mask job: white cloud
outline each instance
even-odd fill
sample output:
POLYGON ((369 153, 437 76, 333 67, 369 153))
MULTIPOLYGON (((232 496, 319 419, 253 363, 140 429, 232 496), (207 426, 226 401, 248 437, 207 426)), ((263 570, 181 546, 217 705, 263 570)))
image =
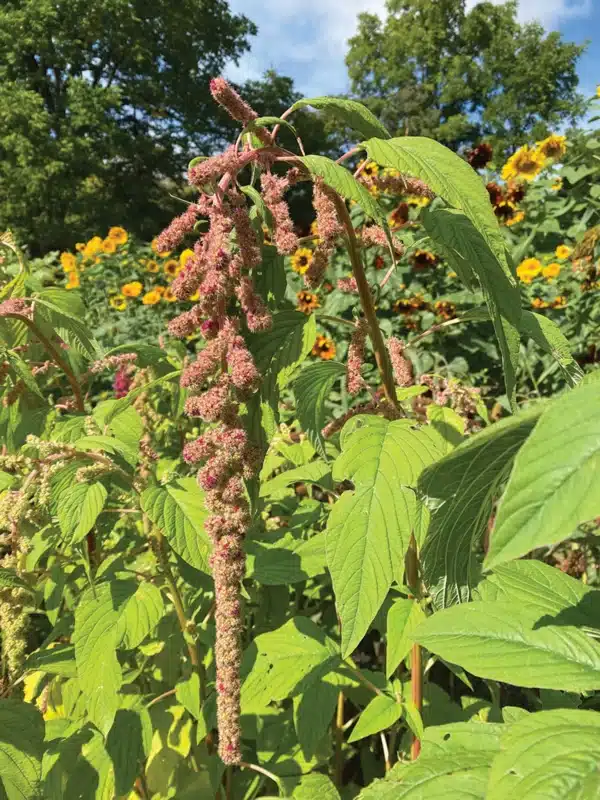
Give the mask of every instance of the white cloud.
MULTIPOLYGON (((239 66, 231 65, 225 74, 233 80, 241 82, 247 79, 259 78, 266 70, 272 68, 280 73, 294 78, 296 88, 306 96, 341 93, 348 89, 348 80, 344 62, 348 40, 356 31, 358 13, 371 12, 385 16, 385 0, 229 0, 232 10, 246 15, 257 24, 260 33, 251 40, 252 51, 241 58, 239 66)), ((520 0, 518 15, 521 22, 536 20, 552 30, 567 18, 584 17, 591 12, 592 0, 520 0)), ((472 8, 479 0, 466 0, 467 8, 472 8)), ((500 4, 506 0, 490 0, 496 4, 500 4)))

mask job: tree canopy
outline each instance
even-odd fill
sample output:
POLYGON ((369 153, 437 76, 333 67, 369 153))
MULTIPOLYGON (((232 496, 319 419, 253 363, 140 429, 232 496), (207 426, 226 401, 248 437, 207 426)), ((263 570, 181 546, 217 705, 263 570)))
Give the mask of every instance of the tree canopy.
POLYGON ((248 37, 257 31, 253 23, 244 16, 233 14, 224 0, 27 0, 7 0, 0 10, 0 225, 13 227, 22 240, 35 243, 35 249, 43 250, 72 242, 74 237, 95 233, 110 224, 128 224, 142 235, 151 236, 173 212, 165 206, 165 182, 182 174, 190 154, 206 149, 219 132, 208 87, 210 77, 220 73, 228 60, 236 60, 248 47, 248 37))
POLYGON ((552 129, 576 120, 582 112, 582 99, 577 93, 576 62, 585 47, 563 41, 559 33, 548 33, 537 23, 519 24, 517 20, 517 2, 510 2, 498 6, 484 1, 467 13, 464 0, 388 0, 386 20, 369 13, 360 14, 357 34, 351 39, 346 61, 353 93, 365 101, 381 118, 388 128, 398 134, 427 135, 455 149, 485 138, 492 140, 500 151, 507 151, 531 138, 542 138, 552 129))

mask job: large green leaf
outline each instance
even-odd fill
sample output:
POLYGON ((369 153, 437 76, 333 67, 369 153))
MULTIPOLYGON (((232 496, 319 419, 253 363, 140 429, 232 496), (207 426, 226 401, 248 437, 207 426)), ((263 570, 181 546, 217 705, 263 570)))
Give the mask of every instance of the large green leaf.
POLYGON ((354 649, 363 637, 385 598, 393 580, 401 581, 405 555, 417 514, 417 500, 413 489, 422 470, 436 459, 438 451, 427 430, 415 430, 412 421, 402 420, 390 422, 380 417, 358 416, 349 421, 341 433, 342 453, 334 463, 333 477, 337 482, 349 478, 355 485, 355 491, 345 491, 333 507, 327 526, 327 561, 332 577, 337 606, 342 628, 342 651, 345 656, 354 649))
POLYGON ((63 537, 70 543, 74 544, 81 541, 93 527, 105 504, 108 494, 107 490, 101 482, 97 481, 93 483, 77 483, 71 486, 65 491, 61 493, 58 505, 58 520, 63 537))
POLYGON ((296 696, 293 701, 294 709, 294 723, 298 739, 303 751, 305 758, 310 759, 316 754, 319 744, 327 732, 331 723, 336 706, 340 688, 324 680, 319 680, 311 683, 302 694, 296 696))
POLYGON ((208 513, 205 508, 203 495, 194 478, 181 478, 177 482, 164 486, 151 487, 142 493, 141 502, 143 510, 164 535, 175 552, 185 561, 197 569, 207 572, 210 543, 204 528, 204 521, 208 513))
POLYGON ((486 602, 480 601, 452 607, 436 613, 417 628, 413 635, 415 640, 446 660, 459 665, 476 676, 529 687, 582 691, 600 689, 600 645, 573 626, 544 625, 537 608, 531 609, 508 602, 486 602))
POLYGON ((381 694, 374 697, 362 712, 348 740, 351 743, 391 727, 402 716, 403 710, 402 704, 395 699, 385 694, 381 694))
POLYGON ((264 497, 297 483, 327 484, 331 471, 331 465, 327 464, 320 460, 316 460, 307 464, 282 472, 261 485, 260 496, 264 497))
POLYGON ((43 324, 50 325, 60 337, 82 355, 88 359, 93 360, 101 358, 101 349, 98 343, 90 333, 88 327, 73 310, 80 311, 81 309, 72 305, 75 297, 70 297, 70 292, 59 289, 48 289, 36 298, 35 309, 35 319, 43 324))
POLYGON ((113 723, 119 704, 117 695, 122 681, 121 668, 117 659, 116 650, 119 638, 119 622, 124 606, 137 589, 135 581, 116 581, 91 587, 83 594, 75 611, 75 623, 73 635, 78 680, 84 696, 89 718, 104 735, 108 733, 113 723))
POLYGON ((422 740, 422 753, 415 762, 399 762, 383 780, 374 781, 360 793, 358 800, 483 800, 487 797, 486 788, 491 764, 500 747, 501 737, 508 726, 498 724, 465 722, 427 727, 422 740))
POLYGON ((386 675, 390 677, 402 660, 407 656, 413 645, 411 634, 425 618, 419 603, 415 600, 398 598, 391 605, 387 615, 386 626, 386 675))
POLYGON ((522 555, 537 547, 554 544, 571 535, 579 524, 600 515, 600 415, 596 412, 600 405, 600 383, 583 384, 555 400, 545 411, 532 434, 515 459, 515 465, 499 509, 485 565, 489 568, 522 555))
POLYGON ((260 265, 253 270, 253 277, 255 288, 271 309, 277 308, 285 296, 287 284, 284 259, 273 245, 262 245, 262 259, 260 265))
POLYGON ((318 681, 340 663, 339 651, 337 647, 314 622, 305 617, 295 617, 276 630, 258 636, 245 652, 242 667, 243 682, 242 689, 242 713, 263 710, 271 701, 284 699, 303 691, 314 681, 318 681))
POLYGON ((295 102, 290 110, 293 111, 308 106, 322 110, 339 120, 363 136, 384 138, 389 139, 390 135, 383 124, 374 116, 372 112, 359 102, 345 98, 331 97, 318 97, 314 98, 304 98, 295 102))
POLYGON ((18 588, 23 589, 33 594, 33 590, 22 578, 21 579, 13 568, 0 567, 0 589, 7 588, 14 589, 18 588))
POLYGON ((484 295, 501 351, 507 391, 511 403, 515 405, 516 371, 519 353, 519 330, 521 323, 520 293, 511 273, 503 268, 498 256, 480 228, 462 210, 439 208, 426 209, 422 216, 427 232, 453 268, 460 275, 472 270, 476 275, 484 295))
POLYGON ((44 749, 44 720, 35 706, 15 699, 1 699, 0 704, 0 790, 4 788, 4 793, 0 792, 8 800, 37 800, 40 796, 40 784, 42 773, 42 757, 44 749))
POLYGON ((530 336, 542 350, 553 356, 565 375, 570 385, 574 386, 580 382, 583 376, 583 372, 571 354, 571 350, 568 341, 556 323, 547 317, 528 311, 523 311, 520 322, 520 327, 522 334, 530 336))
POLYGON ((379 164, 421 179, 437 194, 453 207, 463 212, 484 237, 508 279, 514 281, 507 259, 506 246, 482 179, 462 158, 434 140, 423 137, 405 136, 389 140, 371 139, 362 144, 370 157, 379 164))
POLYGON ((600 796, 600 716, 597 712, 567 709, 559 709, 532 714, 513 724, 503 739, 501 752, 496 756, 492 765, 486 800, 591 800, 600 796))
POLYGON ((325 443, 321 432, 326 420, 325 404, 337 379, 346 373, 346 369, 343 364, 332 361, 325 361, 307 366, 299 373, 293 383, 293 389, 296 401, 298 419, 302 428, 307 434, 311 442, 322 457, 326 458, 325 443))
POLYGON ((118 626, 117 644, 126 649, 133 649, 139 646, 147 635, 151 633, 165 613, 165 606, 161 591, 153 584, 144 581, 138 587, 134 594, 130 597, 122 608, 118 626))
POLYGON ((310 155, 299 158, 311 173, 323 179, 324 183, 344 198, 358 203, 366 215, 381 225, 387 226, 385 213, 365 187, 353 175, 348 169, 326 157, 315 155, 310 155))
POLYGON ((257 367, 263 378, 263 393, 266 398, 275 387, 283 388, 289 381, 298 367, 313 347, 316 336, 316 326, 314 315, 305 315, 293 310, 286 310, 273 315, 273 325, 269 331, 252 335, 247 339, 257 367))
POLYGON ((314 534, 309 540, 298 539, 290 534, 274 543, 252 540, 247 541, 247 575, 260 583, 273 586, 298 583, 325 572, 326 566, 326 533, 314 534))
POLYGON ((434 607, 440 608, 468 600, 473 586, 478 582, 479 565, 474 552, 486 531, 494 500, 500 484, 507 475, 516 453, 532 430, 541 411, 533 411, 503 420, 473 436, 436 464, 426 470, 419 481, 419 490, 435 504, 430 520, 421 556, 424 580, 432 596, 434 607))
POLYGON ((114 724, 110 731, 106 740, 106 750, 111 759, 114 770, 115 782, 115 791, 118 796, 125 795, 132 790, 133 786, 151 746, 152 736, 152 724, 149 712, 143 707, 136 706, 129 708, 120 708, 116 714, 114 724))

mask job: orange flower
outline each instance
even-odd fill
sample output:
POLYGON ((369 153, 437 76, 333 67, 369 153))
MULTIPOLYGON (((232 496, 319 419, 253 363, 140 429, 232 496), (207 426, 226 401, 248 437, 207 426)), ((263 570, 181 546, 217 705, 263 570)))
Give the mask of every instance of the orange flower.
POLYGON ((128 236, 127 231, 123 228, 118 226, 114 226, 109 229, 108 238, 114 241, 116 245, 125 244, 128 240, 128 236))
POLYGON ((170 288, 166 288, 163 294, 163 299, 167 302, 175 302, 178 300, 177 299, 173 292, 170 288))
POLYGON ((552 262, 542 269, 542 276, 548 280, 551 280, 555 278, 560 274, 561 270, 561 265, 556 262, 552 262))
POLYGON ((80 286, 80 282, 79 275, 76 271, 68 272, 68 281, 64 287, 68 290, 77 288, 80 286))
POLYGON ((107 254, 111 254, 115 253, 117 248, 117 244, 115 240, 107 237, 107 238, 103 240, 101 248, 103 252, 107 254))
POLYGON ((334 358, 336 354, 336 348, 334 342, 324 335, 318 335, 311 352, 311 355, 315 357, 319 357, 324 360, 330 360, 334 358))
POLYGON ((77 268, 77 260, 76 256, 72 253, 68 252, 62 252, 60 255, 60 262, 63 269, 66 273, 74 272, 77 268))
POLYGON ((320 305, 317 295, 306 291, 297 291, 298 309, 306 314, 310 314, 315 309, 319 307, 320 305))
POLYGON ((161 295, 157 290, 153 290, 146 293, 142 299, 142 303, 145 305, 154 305, 160 302, 161 295))
POLYGON ((142 291, 143 287, 142 283, 138 281, 133 281, 122 286, 121 293, 126 297, 138 297, 142 291))

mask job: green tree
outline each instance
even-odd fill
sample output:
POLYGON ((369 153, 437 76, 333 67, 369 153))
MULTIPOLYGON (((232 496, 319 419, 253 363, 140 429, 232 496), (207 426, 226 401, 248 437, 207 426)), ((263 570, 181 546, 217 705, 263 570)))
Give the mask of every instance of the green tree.
POLYGON ((210 77, 220 73, 228 60, 236 60, 248 47, 248 39, 257 29, 245 16, 232 14, 225 0, 42 0, 5 0, 0 10, 0 226, 13 228, 23 242, 30 242, 35 252, 73 244, 74 238, 104 231, 110 224, 123 224, 144 236, 152 236, 171 215, 168 192, 175 188, 191 154, 208 149, 219 132, 208 87, 210 77))
POLYGON ((432 136, 453 149, 487 138, 503 153, 531 138, 542 137, 559 125, 575 121, 583 111, 583 100, 577 93, 576 62, 585 47, 562 41, 559 32, 548 33, 537 23, 521 25, 516 20, 517 2, 510 2, 497 6, 488 2, 480 3, 467 13, 464 0, 388 0, 386 20, 369 13, 359 15, 358 33, 351 39, 346 60, 353 93, 365 100, 391 131, 401 134, 432 136))

